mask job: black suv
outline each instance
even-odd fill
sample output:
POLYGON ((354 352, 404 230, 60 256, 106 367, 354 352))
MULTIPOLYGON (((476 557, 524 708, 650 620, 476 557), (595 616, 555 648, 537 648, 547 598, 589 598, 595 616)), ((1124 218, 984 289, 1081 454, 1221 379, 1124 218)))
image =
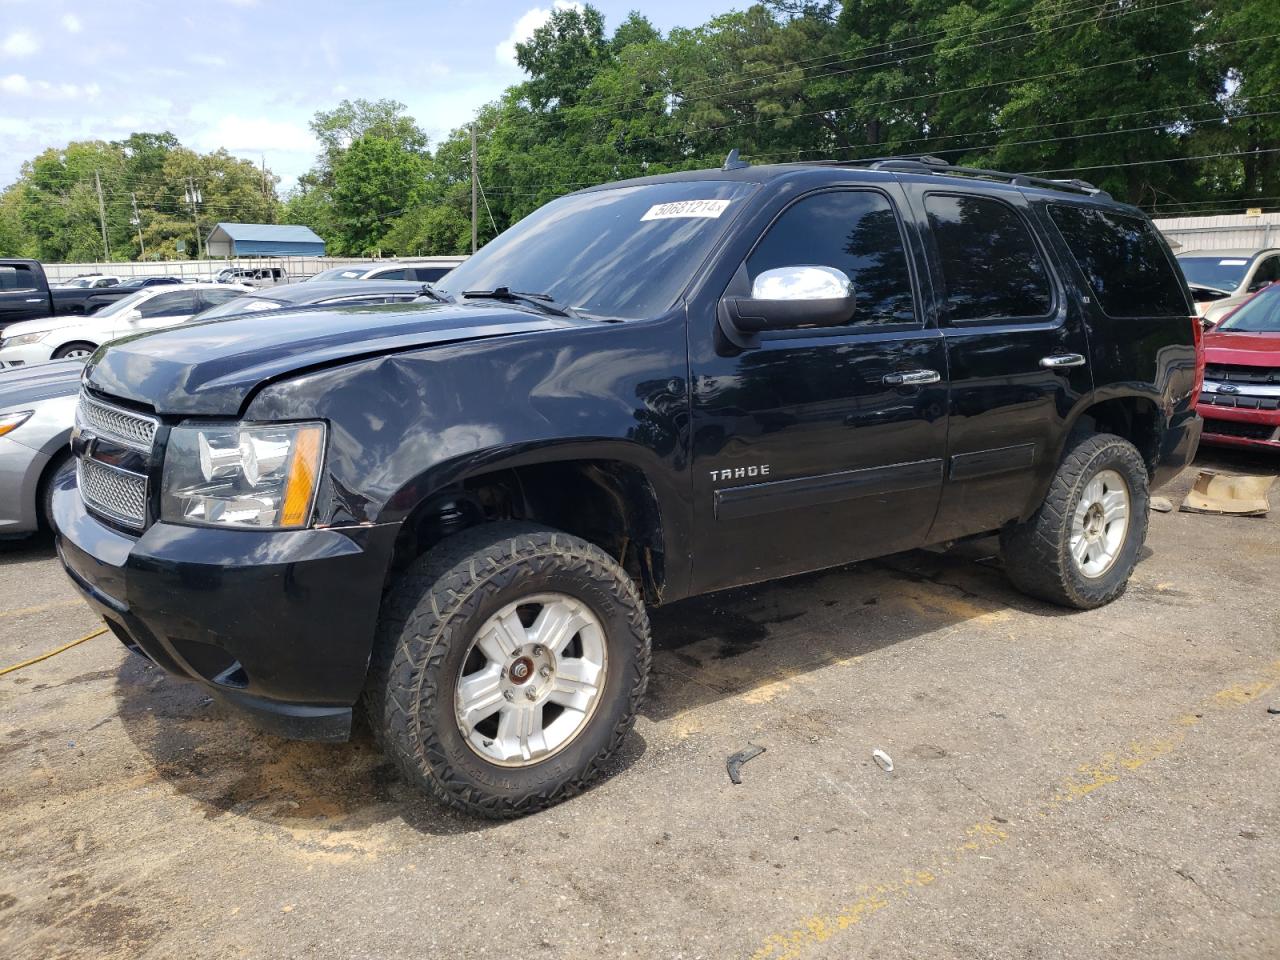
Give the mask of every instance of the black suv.
POLYGON ((1012 582, 1035 597, 1081 609, 1107 603, 1123 591, 1146 537, 1149 492, 1186 466, 1199 442, 1200 330, 1179 268, 1146 216, 1087 185, 958 168, 923 158, 725 168, 612 183, 557 199, 514 226, 440 281, 429 303, 252 315, 118 340, 89 361, 73 444, 79 473, 54 496, 61 558, 73 580, 128 648, 219 693, 287 736, 345 739, 359 703, 404 774, 446 802, 491 817, 531 812, 581 791, 627 734, 646 686, 651 651, 646 605, 998 531, 1012 582))

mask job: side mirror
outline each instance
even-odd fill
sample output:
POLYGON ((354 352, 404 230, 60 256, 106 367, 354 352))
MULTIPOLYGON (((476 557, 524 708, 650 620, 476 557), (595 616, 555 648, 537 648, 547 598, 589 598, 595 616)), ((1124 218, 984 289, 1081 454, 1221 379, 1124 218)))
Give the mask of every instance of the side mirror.
POLYGON ((841 270, 825 266, 799 265, 767 270, 758 275, 753 283, 751 298, 731 297, 724 300, 729 322, 738 330, 748 334, 771 330, 831 327, 849 323, 855 311, 855 285, 841 270))

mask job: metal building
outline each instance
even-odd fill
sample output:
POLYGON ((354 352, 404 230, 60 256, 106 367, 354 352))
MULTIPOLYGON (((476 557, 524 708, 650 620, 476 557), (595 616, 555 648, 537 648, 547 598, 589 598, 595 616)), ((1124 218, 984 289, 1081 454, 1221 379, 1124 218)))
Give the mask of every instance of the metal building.
POLYGON ((1199 250, 1252 250, 1280 246, 1280 212, 1207 216, 1193 216, 1153 219, 1154 224, 1170 242, 1177 253, 1199 250))
POLYGON ((324 241, 308 227, 297 225, 249 224, 219 222, 208 236, 206 246, 208 255, 217 258, 231 258, 243 256, 323 256, 325 251, 324 241))

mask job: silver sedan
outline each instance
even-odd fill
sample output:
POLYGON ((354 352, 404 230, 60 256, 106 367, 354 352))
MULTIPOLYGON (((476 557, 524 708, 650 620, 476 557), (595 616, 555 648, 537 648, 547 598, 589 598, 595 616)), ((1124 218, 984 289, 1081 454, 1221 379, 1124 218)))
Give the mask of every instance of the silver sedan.
POLYGON ((70 435, 73 428, 83 361, 66 360, 0 372, 0 537, 28 534, 49 526, 49 497, 56 477, 75 468, 70 453, 70 435))

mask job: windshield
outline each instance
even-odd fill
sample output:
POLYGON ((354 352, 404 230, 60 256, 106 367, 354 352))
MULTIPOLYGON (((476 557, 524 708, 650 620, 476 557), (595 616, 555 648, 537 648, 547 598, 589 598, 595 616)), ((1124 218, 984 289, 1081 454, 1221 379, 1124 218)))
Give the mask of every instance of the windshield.
POLYGON ((1280 285, 1272 285, 1249 300, 1218 325, 1217 330, 1240 332, 1280 333, 1280 285))
POLYGON ((344 280, 351 279, 349 280, 361 279, 365 271, 364 268, 357 268, 348 267, 344 268, 332 268, 321 272, 311 277, 310 281, 344 280))
POLYGON ((149 291, 142 290, 114 301, 91 315, 93 317, 106 317, 120 314, 131 309, 152 296, 149 291))
POLYGON ((757 186, 745 182, 700 180, 615 188, 567 196, 548 203, 503 233, 437 283, 434 288, 456 299, 465 291, 503 288, 522 293, 544 293, 579 312, 598 316, 633 319, 656 316, 674 305, 711 248, 757 186))
POLYGON ((1228 257, 1178 256, 1178 261, 1189 283, 1229 292, 1234 291, 1243 280, 1252 258, 1246 257, 1228 257))
POLYGON ((248 313, 274 310, 287 306, 286 302, 264 298, 241 296, 226 301, 204 311, 192 319, 206 320, 238 315, 248 313))

